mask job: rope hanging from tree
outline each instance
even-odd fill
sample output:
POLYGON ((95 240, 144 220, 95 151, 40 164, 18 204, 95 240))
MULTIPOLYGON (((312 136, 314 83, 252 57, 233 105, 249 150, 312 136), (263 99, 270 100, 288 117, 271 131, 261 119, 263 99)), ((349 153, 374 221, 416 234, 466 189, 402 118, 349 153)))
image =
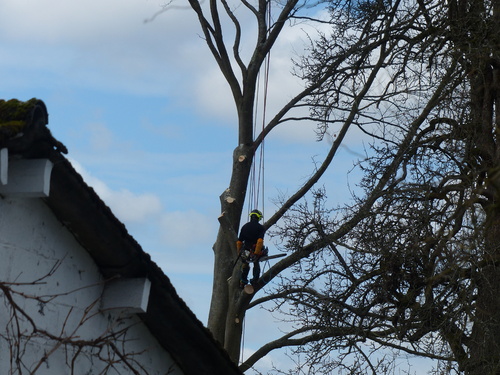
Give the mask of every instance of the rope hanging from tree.
MULTIPOLYGON (((258 208, 264 213, 264 199, 265 173, 264 175, 265 167, 264 161, 265 151, 265 140, 263 139, 257 152, 255 153, 251 173, 249 185, 248 214, 250 214, 251 210, 258 208), (261 205, 259 208, 259 202, 261 205)), ((269 52, 264 62, 264 75, 262 107, 262 114, 260 131, 263 132, 265 127, 266 120, 267 104, 269 78, 270 58, 270 54, 269 52)), ((254 136, 257 132, 257 113, 258 115, 259 90, 257 94, 254 118, 254 136)), ((259 78, 258 87, 260 87, 260 73, 259 78)), ((270 12, 269 10, 268 15, 270 22, 270 12)))
MULTIPOLYGON (((255 153, 252 165, 249 184, 249 194, 247 214, 248 216, 252 210, 258 207, 264 215, 264 185, 265 187, 264 174, 265 169, 264 160, 264 149, 265 141, 263 138, 259 148, 259 153, 255 153), (259 208, 259 200, 261 196, 261 207, 259 208)), ((264 62, 264 72, 263 97, 261 129, 262 133, 264 131, 266 119, 267 103, 270 63, 270 52, 269 52, 264 62)), ((245 338, 245 318, 243 322, 240 355, 240 363, 243 363, 244 358, 245 338)), ((254 119, 254 126, 253 133, 255 137, 257 130, 257 120, 259 97, 259 89, 257 92, 254 119)), ((271 20, 271 7, 270 2, 268 2, 267 21, 269 26, 271 20)), ((260 87, 260 72, 259 74, 257 87, 260 87)))

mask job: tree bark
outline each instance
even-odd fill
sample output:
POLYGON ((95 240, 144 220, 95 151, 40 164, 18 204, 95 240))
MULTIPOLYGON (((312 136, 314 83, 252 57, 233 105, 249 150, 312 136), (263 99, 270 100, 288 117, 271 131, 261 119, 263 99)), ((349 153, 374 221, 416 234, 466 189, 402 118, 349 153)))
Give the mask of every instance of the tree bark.
POLYGON ((486 235, 485 243, 486 247, 483 259, 487 265, 479 269, 476 276, 477 293, 476 308, 473 331, 471 336, 470 353, 469 362, 465 371, 470 375, 498 374, 500 370, 500 258, 500 248, 499 244, 500 232, 500 212, 497 208, 491 215, 486 235))
POLYGON ((220 196, 221 204, 221 210, 230 228, 227 230, 221 225, 218 232, 217 239, 213 247, 214 255, 214 273, 212 295, 208 321, 208 328, 219 342, 225 346, 226 332, 226 319, 230 306, 230 297, 233 298, 231 293, 233 288, 229 287, 228 279, 233 275, 233 271, 237 269, 238 265, 235 265, 237 255, 235 251, 234 236, 230 232, 237 233, 239 229, 241 214, 243 210, 246 192, 250 174, 253 157, 253 148, 250 146, 240 145, 235 150, 233 156, 233 169, 229 188, 220 196))
POLYGON ((500 69, 499 51, 500 53, 499 22, 500 0, 494 0, 493 5, 493 18, 487 11, 484 2, 472 2, 469 11, 469 24, 474 23, 471 31, 477 33, 472 38, 476 45, 476 50, 467 56, 471 66, 471 120, 474 137, 473 149, 480 163, 480 171, 485 173, 484 189, 489 202, 485 207, 484 252, 480 260, 486 266, 478 268, 474 279, 477 290, 473 327, 469 347, 469 356, 465 370, 470 375, 498 374, 500 370, 500 208, 500 148, 498 140, 499 111, 500 69), (485 35, 490 35, 487 39, 479 39, 485 35))
POLYGON ((470 353, 466 369, 466 374, 473 375, 496 374, 500 372, 500 245, 500 176, 499 172, 500 164, 500 149, 494 133, 498 134, 498 121, 495 114, 498 110, 498 94, 500 69, 491 67, 488 62, 488 55, 484 57, 481 73, 471 85, 472 97, 472 118, 477 120, 473 122, 477 136, 474 146, 480 149, 481 170, 486 171, 485 190, 489 199, 489 204, 485 206, 486 220, 485 224, 484 251, 481 261, 485 266, 478 269, 474 279, 477 290, 477 295, 473 328, 469 347, 470 353))
POLYGON ((241 342, 243 331, 243 323, 248 305, 251 297, 243 292, 239 287, 239 281, 241 260, 238 260, 233 270, 232 278, 228 281, 229 297, 229 307, 226 313, 226 325, 224 346, 230 357, 237 364, 240 356, 241 342))

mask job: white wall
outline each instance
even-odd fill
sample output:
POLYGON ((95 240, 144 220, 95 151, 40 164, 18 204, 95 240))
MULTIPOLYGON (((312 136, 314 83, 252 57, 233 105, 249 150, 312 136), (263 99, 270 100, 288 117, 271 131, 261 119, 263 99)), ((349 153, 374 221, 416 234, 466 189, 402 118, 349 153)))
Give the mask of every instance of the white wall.
POLYGON ((0 374, 30 374, 36 369, 36 374, 44 375, 93 374, 135 374, 124 363, 124 359, 140 374, 155 375, 182 374, 169 355, 158 344, 137 316, 113 310, 100 311, 99 306, 103 288, 103 279, 89 255, 55 217, 42 200, 34 198, 14 199, 0 198, 0 289, 0 370, 0 374))

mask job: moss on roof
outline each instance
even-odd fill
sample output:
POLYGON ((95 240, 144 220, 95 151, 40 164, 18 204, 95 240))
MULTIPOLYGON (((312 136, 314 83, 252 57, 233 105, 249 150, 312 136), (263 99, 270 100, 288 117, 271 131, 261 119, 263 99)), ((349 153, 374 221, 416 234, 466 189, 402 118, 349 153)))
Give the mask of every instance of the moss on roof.
POLYGON ((34 98, 24 102, 14 99, 6 101, 4 100, 0 100, 0 139, 5 139, 14 136, 22 131, 30 119, 32 111, 38 101, 38 100, 34 98))

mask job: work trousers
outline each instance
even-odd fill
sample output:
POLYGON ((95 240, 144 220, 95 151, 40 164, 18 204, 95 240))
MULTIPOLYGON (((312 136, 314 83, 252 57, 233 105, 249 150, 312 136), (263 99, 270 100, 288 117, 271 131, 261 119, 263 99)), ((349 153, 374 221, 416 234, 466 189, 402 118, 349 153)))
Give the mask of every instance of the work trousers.
MULTIPOLYGON (((250 269, 250 264, 244 261, 241 266, 241 281, 246 284, 248 283, 248 276, 250 269)), ((258 261, 253 262, 253 270, 252 274, 253 278, 252 278, 251 282, 255 282, 259 279, 261 270, 260 265, 258 261)))

